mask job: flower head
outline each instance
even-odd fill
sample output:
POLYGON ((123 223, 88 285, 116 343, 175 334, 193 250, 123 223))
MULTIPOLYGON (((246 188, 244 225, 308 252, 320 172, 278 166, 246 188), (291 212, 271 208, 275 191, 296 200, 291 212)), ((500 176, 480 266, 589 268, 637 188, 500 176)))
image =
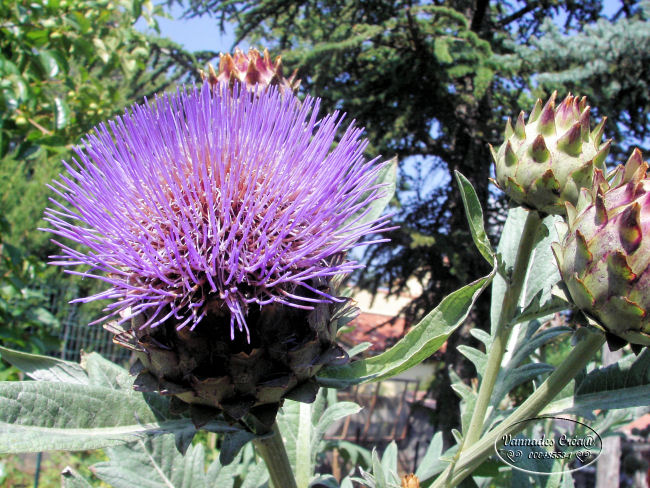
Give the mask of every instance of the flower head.
POLYGON ((121 323, 139 314, 147 318, 140 328, 153 327, 173 319, 176 329, 193 328, 208 315, 230 317, 231 338, 237 329, 249 333, 246 317, 250 308, 273 304, 311 310, 316 304, 337 302, 326 285, 333 275, 349 273, 362 265, 343 257, 362 237, 386 228, 387 217, 365 221, 368 204, 382 196, 384 189, 374 182, 382 166, 363 157, 367 142, 360 138, 362 130, 351 124, 340 138, 336 137, 343 118, 337 113, 318 118, 318 99, 299 100, 272 87, 252 97, 249 92, 221 84, 211 90, 207 82, 202 87, 188 89, 134 106, 122 116, 100 126, 85 138, 71 163, 64 163, 67 170, 51 187, 59 197, 45 213, 53 233, 85 246, 83 251, 59 242, 63 252, 53 263, 66 266, 88 265, 89 271, 67 271, 110 283, 110 289, 78 301, 110 299, 107 317, 120 313, 121 323))
POLYGON ((650 241, 647 234, 650 229, 650 178, 648 174, 648 163, 644 161, 640 151, 635 149, 625 165, 619 165, 607 180, 599 171, 591 188, 582 188, 576 207, 567 202, 567 231, 560 243, 554 243, 553 248, 563 280, 574 303, 598 326, 607 332, 611 347, 619 347, 628 342, 637 346, 650 346, 650 296, 648 292, 650 285, 650 241))

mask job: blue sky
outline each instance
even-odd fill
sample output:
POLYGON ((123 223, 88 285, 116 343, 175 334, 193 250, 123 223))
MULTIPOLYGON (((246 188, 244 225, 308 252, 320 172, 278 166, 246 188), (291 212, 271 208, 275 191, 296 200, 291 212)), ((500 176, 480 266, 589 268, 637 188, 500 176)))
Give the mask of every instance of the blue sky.
MULTIPOLYGON (((211 50, 218 52, 230 52, 234 38, 234 30, 231 26, 224 35, 221 33, 216 19, 206 16, 198 18, 188 19, 180 19, 184 9, 175 3, 170 11, 172 19, 168 19, 160 17, 157 18, 160 30, 161 37, 167 37, 184 46, 188 51, 211 50)), ((135 25, 142 30, 146 29, 144 22, 140 22, 135 25)), ((239 47, 247 49, 249 45, 245 44, 239 47)))

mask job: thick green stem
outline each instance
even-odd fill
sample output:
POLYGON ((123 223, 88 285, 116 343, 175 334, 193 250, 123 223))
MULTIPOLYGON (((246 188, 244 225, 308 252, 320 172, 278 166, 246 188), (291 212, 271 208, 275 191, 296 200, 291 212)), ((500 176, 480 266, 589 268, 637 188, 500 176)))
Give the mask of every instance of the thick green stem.
POLYGON ((468 476, 493 453, 495 444, 506 435, 512 435, 516 434, 525 428, 525 423, 521 423, 521 421, 533 418, 583 369, 605 342, 604 334, 597 333, 589 333, 589 335, 576 345, 569 355, 534 393, 509 416, 492 431, 475 444, 462 453, 455 465, 451 466, 440 475, 432 486, 436 488, 455 486, 468 476))
POLYGON ((492 394, 501 366, 511 329, 510 324, 516 311, 525 280, 531 254, 533 250, 538 229, 541 223, 541 219, 537 211, 529 211, 522 233, 511 278, 508 284, 495 333, 495 337, 488 353, 486 366, 480 386, 475 406, 461 451, 467 449, 477 442, 483 431, 485 418, 492 394))
POLYGON ((273 435, 269 437, 261 439, 255 439, 253 443, 257 452, 264 460, 269 472, 273 488, 297 488, 296 482, 291 467, 285 447, 277 423, 273 423, 273 435))

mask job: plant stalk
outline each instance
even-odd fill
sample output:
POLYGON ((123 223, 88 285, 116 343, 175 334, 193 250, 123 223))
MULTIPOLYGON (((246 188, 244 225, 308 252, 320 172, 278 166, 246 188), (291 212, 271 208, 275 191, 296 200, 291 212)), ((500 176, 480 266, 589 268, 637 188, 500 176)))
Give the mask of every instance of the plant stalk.
POLYGON ((542 221, 538 212, 532 210, 528 213, 523 229, 511 278, 508 284, 496 329, 494 340, 488 353, 486 366, 480 386, 475 406, 467 432, 461 448, 461 452, 476 443, 482 434, 486 415, 494 387, 496 383, 511 330, 510 323, 516 311, 525 280, 530 258, 534 247, 538 229, 542 221))
POLYGON ((457 485, 468 476, 494 452, 495 444, 506 435, 515 435, 525 428, 525 423, 521 423, 521 421, 533 418, 560 393, 564 388, 586 365, 605 342, 605 334, 597 333, 589 333, 589 335, 576 345, 572 351, 539 388, 508 417, 492 431, 475 444, 463 452, 455 465, 447 468, 436 480, 431 488, 452 487, 457 485))
POLYGON ((273 434, 270 437, 252 440, 256 450, 265 462, 269 472, 273 488, 297 488, 297 486, 283 441, 277 423, 274 423, 272 429, 273 434))

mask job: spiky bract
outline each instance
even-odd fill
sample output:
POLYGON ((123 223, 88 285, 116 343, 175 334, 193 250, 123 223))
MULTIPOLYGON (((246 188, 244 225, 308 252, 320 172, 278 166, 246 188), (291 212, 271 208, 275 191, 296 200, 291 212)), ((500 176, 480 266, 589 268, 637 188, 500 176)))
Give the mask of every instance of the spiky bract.
POLYGON ((201 71, 201 77, 214 87, 222 83, 226 84, 232 89, 237 83, 251 91, 258 91, 263 90, 270 86, 275 86, 282 92, 296 93, 301 81, 296 79, 296 71, 288 78, 284 77, 281 57, 277 56, 273 63, 267 48, 261 54, 256 48, 250 48, 247 54, 236 47, 234 55, 220 53, 220 61, 217 73, 211 65, 208 66, 208 73, 201 71))
POLYGON ((521 112, 514 125, 508 120, 505 133, 505 141, 496 152, 491 148, 496 165, 496 181, 498 186, 517 203, 544 213, 563 215, 565 211, 564 203, 569 202, 575 205, 582 187, 591 187, 596 169, 604 170, 604 162, 609 150, 610 141, 601 144, 605 119, 590 132, 590 109, 586 104, 586 98, 580 99, 569 94, 556 109, 555 104, 556 92, 542 108, 542 101, 538 99, 526 123, 524 112, 521 112))
POLYGON ((567 208, 568 231, 560 244, 554 244, 554 251, 563 280, 575 304, 609 333, 633 344, 650 346, 650 238, 650 180, 647 176, 648 163, 643 161, 640 151, 635 150, 625 166, 618 166, 608 183, 601 173, 597 174, 592 188, 582 190, 576 207, 568 203, 567 208))

